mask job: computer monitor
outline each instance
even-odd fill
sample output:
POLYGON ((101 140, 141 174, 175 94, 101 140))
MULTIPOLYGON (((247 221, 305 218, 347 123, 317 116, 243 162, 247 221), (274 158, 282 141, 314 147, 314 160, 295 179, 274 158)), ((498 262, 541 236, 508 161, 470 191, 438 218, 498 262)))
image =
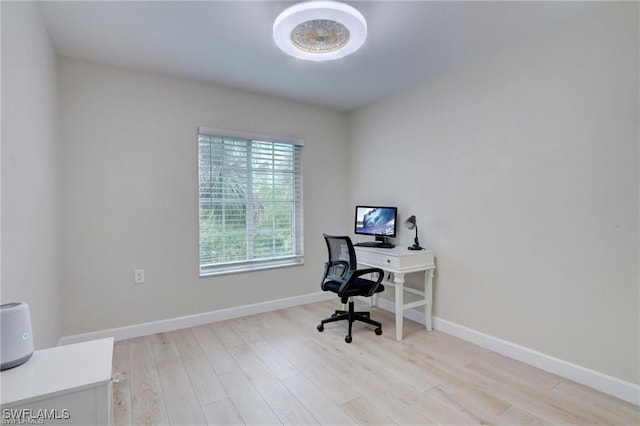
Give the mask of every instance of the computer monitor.
POLYGON ((396 237, 397 217, 397 207, 367 206, 356 206, 355 211, 355 234, 366 235, 371 235, 375 236, 377 241, 384 241, 386 237, 396 237))

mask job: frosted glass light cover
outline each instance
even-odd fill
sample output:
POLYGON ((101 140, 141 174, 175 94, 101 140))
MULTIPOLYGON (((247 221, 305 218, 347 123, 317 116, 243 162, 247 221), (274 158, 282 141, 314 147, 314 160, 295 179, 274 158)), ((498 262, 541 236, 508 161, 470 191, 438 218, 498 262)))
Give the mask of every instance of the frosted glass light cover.
POLYGON ((367 37, 367 24, 363 15, 357 10, 349 5, 335 1, 311 1, 296 4, 284 10, 276 19, 273 26, 273 35, 276 45, 286 53, 297 58, 313 61, 321 61, 332 60, 344 57, 354 52, 362 46, 367 37))

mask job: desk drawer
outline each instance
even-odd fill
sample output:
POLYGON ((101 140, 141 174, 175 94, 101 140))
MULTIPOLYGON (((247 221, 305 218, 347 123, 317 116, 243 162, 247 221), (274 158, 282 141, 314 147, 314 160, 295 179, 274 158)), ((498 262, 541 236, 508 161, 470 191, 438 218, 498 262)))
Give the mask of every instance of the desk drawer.
POLYGON ((357 261, 369 264, 382 265, 382 255, 379 253, 372 252, 363 250, 357 253, 357 261))
POLYGON ((381 255, 381 263, 382 267, 388 266, 389 267, 398 268, 399 266, 399 259, 397 256, 381 255))
POLYGON ((374 265, 384 268, 386 267, 397 268, 399 267, 400 263, 398 256, 389 255, 368 251, 362 250, 358 252, 357 257, 358 262, 374 265))

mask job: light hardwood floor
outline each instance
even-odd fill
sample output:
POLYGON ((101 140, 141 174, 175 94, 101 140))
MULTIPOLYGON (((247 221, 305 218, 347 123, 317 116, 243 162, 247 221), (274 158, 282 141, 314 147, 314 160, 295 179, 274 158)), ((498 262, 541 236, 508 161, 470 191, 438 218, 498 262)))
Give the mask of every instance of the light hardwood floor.
POLYGON ((427 332, 422 325, 405 319, 405 336, 402 342, 395 341, 393 316, 385 311, 372 307, 372 317, 382 322, 384 335, 376 336, 370 326, 355 323, 352 344, 345 344, 346 322, 327 324, 323 333, 316 331, 316 324, 340 306, 335 302, 323 302, 160 334, 115 342, 113 371, 120 374, 120 381, 114 384, 114 421, 115 425, 161 424, 184 425, 207 424, 297 424, 404 424, 411 425, 434 424, 455 425, 478 424, 514 425, 535 424, 562 424, 639 425, 640 415, 638 407, 437 331, 427 332))

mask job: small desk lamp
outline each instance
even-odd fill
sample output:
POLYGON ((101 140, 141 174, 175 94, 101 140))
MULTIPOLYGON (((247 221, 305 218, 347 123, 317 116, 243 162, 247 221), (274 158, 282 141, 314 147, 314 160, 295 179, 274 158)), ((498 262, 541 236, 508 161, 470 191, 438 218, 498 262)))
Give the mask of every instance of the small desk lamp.
POLYGON ((423 248, 419 245, 418 234, 418 228, 416 219, 415 215, 411 215, 404 223, 405 225, 410 230, 415 228, 416 234, 415 233, 414 245, 410 247, 407 248, 410 250, 423 250, 423 248))

